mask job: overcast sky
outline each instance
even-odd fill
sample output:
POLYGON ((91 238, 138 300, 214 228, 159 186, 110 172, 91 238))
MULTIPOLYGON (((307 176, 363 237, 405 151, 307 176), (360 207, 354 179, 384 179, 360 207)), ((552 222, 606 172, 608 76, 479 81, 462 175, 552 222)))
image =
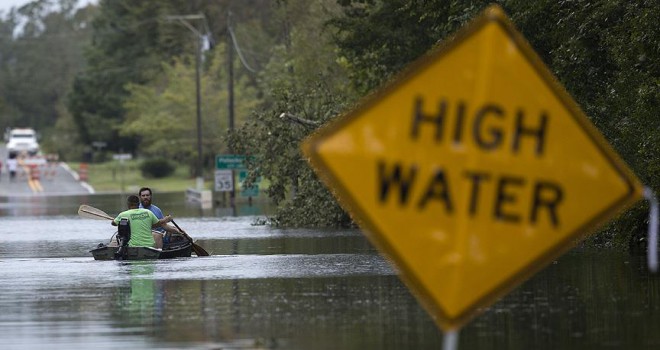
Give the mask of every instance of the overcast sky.
MULTIPOLYGON (((17 8, 21 6, 30 2, 32 1, 30 0, 0 0, 0 12, 7 14, 12 7, 16 7, 17 8)), ((89 3, 95 3, 98 1, 96 0, 79 0, 78 2, 80 6, 83 6, 89 3)), ((58 1, 56 0, 52 1, 55 3, 58 1)))
POLYGON ((17 7, 22 5, 23 4, 29 2, 25 0, 0 0, 0 11, 6 14, 12 6, 13 7, 17 7))

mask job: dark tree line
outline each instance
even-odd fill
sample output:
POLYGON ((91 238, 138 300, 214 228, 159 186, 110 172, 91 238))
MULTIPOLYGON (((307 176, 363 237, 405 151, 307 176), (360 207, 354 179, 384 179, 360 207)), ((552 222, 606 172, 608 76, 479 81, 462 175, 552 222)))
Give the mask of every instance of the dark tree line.
POLYGON ((0 128, 23 126, 32 127, 46 134, 67 119, 66 97, 74 75, 85 67, 85 62, 82 54, 83 48, 91 32, 89 25, 94 15, 93 8, 75 9, 76 0, 66 0, 58 1, 59 11, 53 11, 53 1, 39 0, 0 16, 0 128))
POLYGON ((87 68, 75 77, 68 105, 78 128, 83 142, 88 144, 96 140, 107 141, 109 149, 133 152, 138 147, 139 138, 123 136, 119 127, 126 119, 125 101, 129 97, 128 84, 144 85, 157 79, 163 74, 163 63, 172 63, 177 58, 184 57, 192 66, 196 47, 196 35, 173 17, 203 14, 204 20, 186 20, 187 24, 201 34, 206 35, 212 47, 226 40, 228 13, 232 11, 234 19, 251 18, 256 17, 266 21, 271 8, 265 0, 256 0, 236 2, 226 1, 211 2, 205 1, 171 0, 163 1, 100 0, 99 11, 93 22, 93 33, 90 45, 86 52, 87 68))
MULTIPOLYGON (((586 113, 645 184, 658 192, 660 185, 658 152, 660 143, 660 135, 658 67, 660 60, 656 20, 660 17, 660 7, 653 1, 635 1, 605 0, 593 2, 573 1, 512 1, 498 1, 538 53, 586 113)), ((327 24, 332 30, 333 43, 338 47, 338 61, 345 67, 351 87, 347 97, 323 107, 309 106, 308 100, 330 95, 340 96, 348 94, 343 86, 330 93, 308 84, 295 92, 289 90, 280 98, 286 105, 257 114, 257 122, 246 126, 242 136, 235 141, 238 147, 248 134, 257 137, 244 151, 267 157, 268 149, 277 147, 286 134, 287 143, 296 143, 312 130, 300 130, 301 126, 291 126, 272 137, 272 131, 282 124, 273 125, 272 115, 283 109, 321 123, 335 116, 335 109, 345 110, 356 97, 369 93, 475 16, 491 2, 485 1, 341 0, 340 14, 328 19, 327 24)), ((284 205, 274 221, 283 224, 328 225, 349 225, 353 222, 335 205, 328 191, 321 190, 302 158, 297 158, 292 164, 279 168, 271 164, 258 170, 282 181, 274 198, 281 198, 284 205), (284 201, 285 189, 298 189, 295 197, 284 201)), ((642 203, 594 239, 609 244, 637 241, 645 234, 647 209, 642 203)), ((281 160, 290 162, 291 156, 281 160)))

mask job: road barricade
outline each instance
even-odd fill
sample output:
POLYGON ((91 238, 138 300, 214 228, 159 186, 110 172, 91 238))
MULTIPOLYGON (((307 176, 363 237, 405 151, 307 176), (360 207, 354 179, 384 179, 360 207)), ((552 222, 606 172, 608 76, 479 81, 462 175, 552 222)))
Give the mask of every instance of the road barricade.
POLYGON ((35 164, 29 164, 29 176, 30 180, 36 181, 40 180, 40 178, 41 174, 39 165, 35 164))
POLYGON ((79 167, 79 171, 78 172, 80 181, 85 181, 85 183, 88 179, 88 167, 87 163, 81 163, 79 167))

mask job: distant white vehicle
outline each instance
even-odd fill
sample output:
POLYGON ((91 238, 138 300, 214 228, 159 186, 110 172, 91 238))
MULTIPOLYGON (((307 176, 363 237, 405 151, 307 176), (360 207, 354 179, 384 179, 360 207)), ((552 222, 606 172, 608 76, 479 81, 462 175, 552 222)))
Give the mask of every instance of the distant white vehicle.
POLYGON ((39 145, 37 141, 37 134, 33 129, 27 128, 17 128, 10 130, 7 136, 7 142, 6 147, 8 151, 9 155, 20 155, 18 154, 36 155, 39 151, 39 145))

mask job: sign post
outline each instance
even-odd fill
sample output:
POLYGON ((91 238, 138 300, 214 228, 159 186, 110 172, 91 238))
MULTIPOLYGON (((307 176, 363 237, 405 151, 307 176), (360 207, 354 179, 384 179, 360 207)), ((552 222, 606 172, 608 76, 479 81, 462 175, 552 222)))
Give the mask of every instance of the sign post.
POLYGON ((388 85, 364 101, 359 107, 329 124, 304 141, 301 148, 317 173, 361 226, 370 240, 395 264, 402 278, 442 329, 452 334, 476 315, 570 248, 579 240, 641 197, 642 185, 583 113, 498 6, 490 6, 483 14, 445 43, 412 65, 388 85))

